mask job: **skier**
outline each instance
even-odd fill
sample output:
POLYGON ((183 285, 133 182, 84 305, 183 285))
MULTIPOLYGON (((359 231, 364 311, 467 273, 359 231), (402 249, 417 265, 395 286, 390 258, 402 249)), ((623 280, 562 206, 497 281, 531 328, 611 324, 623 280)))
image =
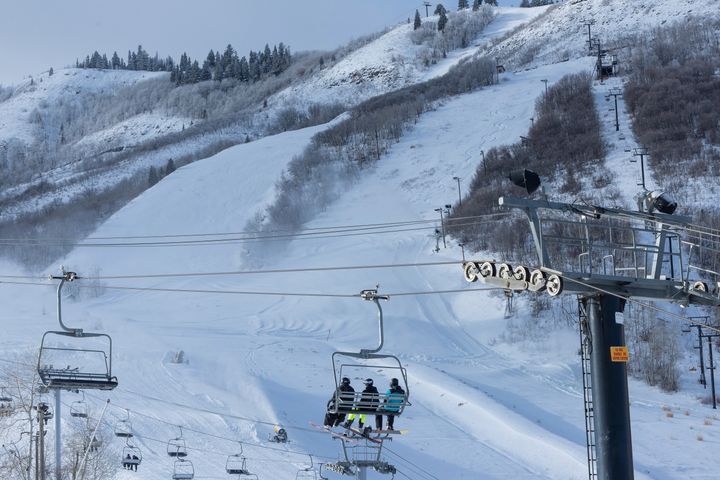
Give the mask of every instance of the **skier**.
MULTIPOLYGON (((391 378, 390 387, 387 391, 383 407, 383 410, 387 412, 399 412, 401 406, 405 401, 405 392, 399 384, 398 378, 391 378)), ((396 416, 390 413, 387 417, 387 430, 394 430, 394 417, 396 416)))
MULTIPOLYGON (((364 380, 365 388, 360 396, 360 400, 357 405, 358 409, 363 410, 377 410, 380 404, 379 397, 379 393, 377 389, 374 385, 373 379, 369 378, 364 380)), ((377 414, 375 417, 376 430, 380 430, 382 427, 382 414, 377 414)), ((352 424, 356 415, 352 412, 343 426, 349 428, 352 424)), ((358 426, 362 431, 366 418, 366 414, 360 414, 358 426)))
POLYGON ((343 377, 337 392, 335 392, 328 402, 327 407, 328 412, 326 413, 324 421, 324 426, 329 427, 337 426, 346 419, 346 413, 352 411, 354 404, 355 391, 348 377, 343 377), (337 414, 331 411, 336 409, 336 399, 339 399, 340 403, 337 407, 337 414))

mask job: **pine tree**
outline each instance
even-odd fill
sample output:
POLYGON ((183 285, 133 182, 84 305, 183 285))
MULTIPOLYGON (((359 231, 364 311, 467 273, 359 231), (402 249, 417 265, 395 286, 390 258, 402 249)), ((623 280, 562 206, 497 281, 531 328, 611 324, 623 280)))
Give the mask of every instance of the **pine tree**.
POLYGON ((484 0, 486 4, 492 5, 494 6, 498 6, 497 0, 484 0))
POLYGON ((448 21, 448 18, 445 12, 442 12, 438 21, 438 31, 439 31, 443 32, 445 28, 448 21))
POLYGON ((440 3, 438 3, 434 12, 435 15, 440 15, 446 13, 447 13, 447 11, 445 7, 440 3))
POLYGON ((268 44, 266 44, 264 50, 261 55, 261 59, 262 73, 266 74, 270 72, 271 68, 272 57, 272 53, 270 49, 268 44))
POLYGON ((466 9, 468 8, 468 4, 467 0, 459 0, 458 3, 458 11, 461 10, 466 9))
POLYGON ((475 12, 479 11, 481 0, 473 0, 472 10, 475 12))
POLYGON ((165 168, 165 175, 168 175, 176 170, 176 167, 172 158, 169 158, 167 162, 165 168))
POLYGON ((54 69, 51 67, 50 66, 49 72, 49 76, 52 76, 54 73, 54 69))
POLYGON ((239 62, 239 75, 238 80, 245 82, 249 82, 250 78, 250 75, 248 61, 244 55, 239 62))
POLYGON ((157 170, 154 166, 149 167, 148 178, 148 185, 151 187, 158 183, 159 179, 159 176, 157 170))
POLYGON ((416 9, 414 21, 414 30, 416 30, 421 27, 422 23, 420 15, 418 10, 416 9))
POLYGON ((203 66, 201 70, 200 79, 200 81, 208 81, 212 79, 212 74, 209 66, 206 61, 203 66))

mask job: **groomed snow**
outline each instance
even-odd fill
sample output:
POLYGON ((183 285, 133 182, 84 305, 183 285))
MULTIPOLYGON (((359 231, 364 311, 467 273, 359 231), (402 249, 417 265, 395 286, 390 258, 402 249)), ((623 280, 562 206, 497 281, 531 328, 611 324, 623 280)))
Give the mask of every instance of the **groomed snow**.
MULTIPOLYGON (((226 455, 238 453, 242 441, 249 466, 260 478, 293 479, 312 453, 323 462, 338 458, 339 442, 308 427, 308 421, 320 422, 333 385, 330 355, 335 350, 373 347, 377 342, 374 305, 355 298, 326 298, 156 291, 107 290, 100 296, 65 302, 64 317, 69 324, 111 334, 115 342, 114 368, 121 385, 111 395, 106 434, 128 407, 144 460, 137 474, 120 471, 117 480, 168 478, 173 468, 164 443, 183 430, 198 479, 224 479, 226 455), (275 421, 287 427, 292 443, 282 447, 266 441, 275 421), (172 364, 171 359, 182 348, 188 364, 172 364)), ((506 344, 499 338, 505 327, 503 297, 482 292, 413 296, 391 294, 469 288, 458 265, 446 266, 225 276, 104 280, 106 285, 171 289, 352 294, 377 285, 392 297, 384 306, 387 336, 384 350, 398 355, 408 370, 413 404, 396 425, 411 430, 391 443, 386 458, 408 477, 452 479, 586 479, 585 439, 577 332, 560 329, 536 343, 506 344)), ((478 164, 481 150, 514 142, 528 130, 536 98, 544 91, 543 78, 553 83, 565 74, 592 68, 592 59, 583 58, 504 76, 500 85, 450 100, 423 116, 409 133, 345 195, 309 224, 307 228, 435 218, 434 209, 455 200, 458 175, 465 189, 478 164)), ((93 234, 94 238, 130 235, 162 235, 238 231, 273 199, 276 180, 293 155, 300 152, 320 126, 237 146, 209 159, 181 168, 117 213, 93 234)), ((713 479, 717 471, 718 417, 697 399, 706 394, 695 383, 695 372, 687 372, 681 393, 667 394, 631 379, 630 392, 636 479, 713 479)), ((296 240, 259 268, 276 269, 461 260, 456 244, 435 255, 432 226, 425 231, 296 240)), ((243 243, 208 246, 151 246, 78 248, 61 262, 78 273, 110 275, 241 270, 248 264, 243 243)), ((53 286, 1 285, 2 358, 36 349, 43 331, 56 328, 53 286)), ((629 188, 636 171, 624 168, 616 148, 606 164, 629 188)), ((533 322, 522 295, 516 301, 516 323, 533 322)), ((88 399, 97 413, 106 395, 91 394, 88 399)), ((609 141, 618 142, 603 114, 603 131, 609 141)), ((383 372, 371 372, 380 386, 388 382, 383 372)), ((124 442, 112 440, 118 456, 124 442)), ((603 102, 601 89, 596 89, 598 104, 603 102)), ((369 478, 388 478, 370 471, 369 478)), ((78 397, 66 393, 66 404, 78 397)))

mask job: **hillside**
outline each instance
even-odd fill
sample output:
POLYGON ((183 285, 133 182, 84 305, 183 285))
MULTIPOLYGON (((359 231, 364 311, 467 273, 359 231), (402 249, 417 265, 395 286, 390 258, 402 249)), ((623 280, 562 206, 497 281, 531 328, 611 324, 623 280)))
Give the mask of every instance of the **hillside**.
MULTIPOLYGON (((85 395, 94 415, 111 399, 101 430, 114 459, 119 459, 125 441, 112 435, 117 421, 129 418, 144 459, 136 474, 119 469, 115 480, 170 478, 174 461, 166 453, 168 440, 184 434, 198 480, 226 478, 226 459, 242 450, 251 471, 263 479, 294 479, 313 456, 315 462, 338 461, 341 444, 308 424, 320 423, 334 384, 331 353, 377 345, 376 307, 356 296, 363 289, 378 287, 391 298, 383 304, 386 337, 383 352, 396 354, 407 369, 412 403, 396 425, 409 431, 391 441, 383 456, 398 469, 397 479, 587 479, 583 399, 574 298, 567 296, 542 318, 533 316, 528 293, 516 296, 514 316, 506 319, 504 294, 464 281, 460 265, 464 255, 485 259, 497 252, 463 252, 453 239, 436 253, 437 209, 458 199, 458 176, 463 194, 488 149, 518 141, 531 128, 537 99, 566 74, 592 71, 595 58, 584 56, 579 16, 592 14, 608 36, 673 20, 678 2, 658 2, 644 9, 620 0, 584 0, 541 9, 503 9, 473 45, 426 69, 413 64, 414 46, 406 41, 409 26, 401 25, 303 82, 271 97, 268 110, 320 100, 353 103, 442 74, 479 51, 500 52, 512 61, 498 84, 438 101, 380 158, 343 185, 342 195, 298 231, 243 231, 274 204, 282 176, 315 136, 348 117, 239 144, 176 170, 120 209, 56 263, 90 278, 76 281, 93 288, 75 290, 62 306, 66 323, 113 336, 113 371, 121 384, 114 392, 85 395), (275 423, 288 429, 290 444, 268 442, 275 423), (388 71, 355 84, 350 80, 389 63, 388 71), (523 47, 542 45, 530 63, 521 60, 523 47), (490 51, 484 43, 508 35, 490 51), (514 30, 520 21, 531 21, 529 28, 514 30), (172 361, 182 350, 185 362, 172 361)), ((698 400, 707 393, 696 381, 690 338, 686 341, 680 392, 666 393, 631 378, 630 391, 635 469, 637 479, 712 479, 718 466, 714 454, 720 435, 717 416, 698 400)), ((0 339, 0 373, 35 354, 43 331, 56 329, 54 283, 45 279, 56 267, 29 273, 7 262, 0 267, 0 286, 4 332, 0 339)), ((616 133, 604 97, 609 87, 622 85, 620 78, 592 85, 608 151, 605 163, 621 202, 632 205, 637 173, 627 167, 625 149, 637 146, 623 101, 618 105, 623 134, 616 133)), ((183 120, 147 116, 109 133, 98 132, 84 141, 97 144, 154 132, 177 129, 183 120)), ((163 158, 154 152, 124 162, 88 180, 93 185, 105 185, 163 158)), ((377 367, 352 376, 356 389, 368 375, 384 389, 391 374, 377 367)), ((66 432, 81 424, 66 411, 80 395, 63 393, 66 432)), ((11 427, 2 442, 15 442, 22 429, 11 427)), ((180 154, 188 147, 180 142, 165 147, 180 154)), ((371 470, 369 479, 391 478, 371 470)), ((718 13, 696 5, 697 13, 718 13)), ((72 174, 58 173, 63 182, 72 174)))
MULTIPOLYGON (((0 175, 0 183, 5 186, 0 194, 0 224, 14 224, 13 235, 37 235, 34 223, 48 216, 75 218, 78 232, 86 232, 108 215, 100 209, 82 211, 85 202, 120 206, 147 187, 148 169, 162 169, 169 159, 180 165, 214 154, 230 146, 262 137, 267 134, 299 127, 297 118, 313 107, 330 106, 305 122, 325 122, 344 108, 350 108, 368 98, 440 75, 479 48, 485 41, 540 13, 539 9, 501 9, 488 34, 479 35, 467 48, 448 50, 446 58, 435 58, 425 67, 417 57, 420 53, 436 55, 428 45, 415 45, 410 38, 411 28, 405 24, 393 27, 370 43, 359 41, 330 53, 297 54, 295 63, 281 75, 247 87, 206 82, 174 89, 163 73, 69 69, 59 70, 52 76, 43 73, 30 84, 19 87, 14 96, 0 104, 3 122, 0 132, 0 163, 7 166, 0 175), (287 125, 280 123, 288 108, 297 113, 287 125), (324 69, 317 62, 324 57, 324 69)), ((477 14, 456 14, 467 24, 482 13, 490 19, 495 10, 488 8, 477 14)), ((39 260, 27 262, 36 265, 58 253, 49 251, 39 260)), ((68 231, 53 231, 55 235, 68 236, 68 231)), ((19 257, 28 261, 28 252, 19 257)), ((430 27, 434 19, 425 19, 430 27)))

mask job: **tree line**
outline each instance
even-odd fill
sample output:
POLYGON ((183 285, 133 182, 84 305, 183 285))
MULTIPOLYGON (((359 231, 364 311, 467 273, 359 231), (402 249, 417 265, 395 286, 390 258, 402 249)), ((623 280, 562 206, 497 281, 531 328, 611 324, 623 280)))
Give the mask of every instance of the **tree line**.
POLYGON ((278 75, 287 69, 292 63, 292 57, 289 46, 281 42, 272 48, 267 43, 263 50, 250 51, 248 55, 240 57, 234 47, 229 43, 223 53, 211 49, 202 65, 184 52, 177 63, 171 56, 160 58, 157 53, 152 57, 140 44, 136 51, 128 51, 126 59, 120 57, 116 51, 110 58, 105 54, 94 51, 91 55, 87 55, 83 61, 76 60, 75 64, 76 68, 148 71, 165 71, 171 73, 170 80, 177 85, 190 84, 211 80, 219 81, 233 79, 244 82, 256 82, 270 75, 278 75))

